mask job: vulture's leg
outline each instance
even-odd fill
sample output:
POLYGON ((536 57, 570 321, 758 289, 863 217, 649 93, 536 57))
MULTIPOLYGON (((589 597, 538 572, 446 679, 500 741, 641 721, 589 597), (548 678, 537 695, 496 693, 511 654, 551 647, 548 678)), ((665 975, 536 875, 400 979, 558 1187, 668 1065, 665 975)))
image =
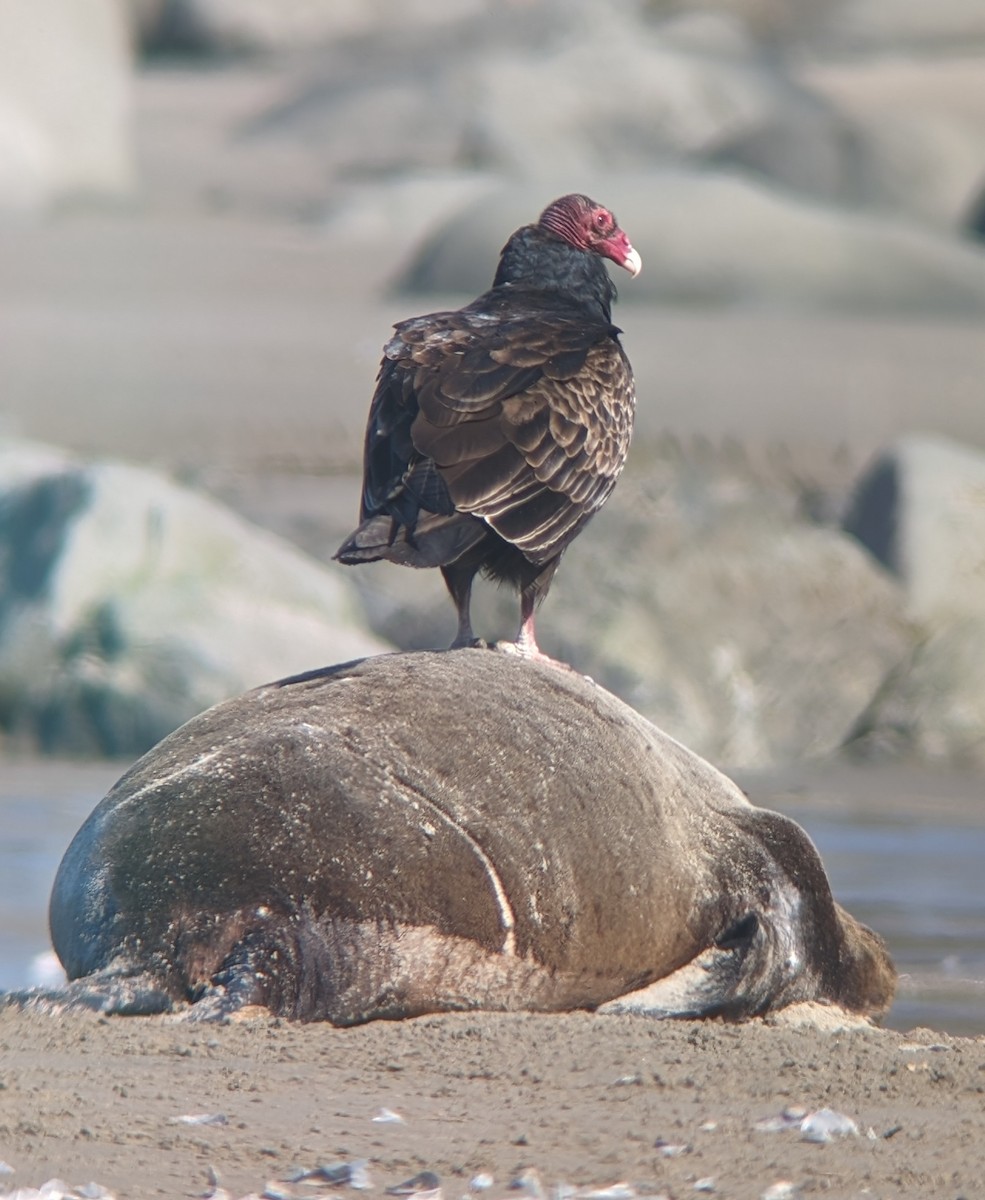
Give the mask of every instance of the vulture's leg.
POLYGON ((472 631, 470 616, 471 591, 477 567, 469 564, 452 563, 441 567, 442 574, 456 607, 458 619, 457 635, 451 645, 451 649, 474 646, 478 643, 472 631))
POLYGON ((529 583, 520 591, 521 613, 520 626, 514 648, 522 657, 546 662, 559 666, 566 666, 540 651, 536 641, 535 630, 535 613, 537 608, 547 594, 558 564, 558 558, 551 562, 529 583))
POLYGON ((535 629, 535 615, 538 598, 532 587, 521 591, 521 617, 520 626, 515 644, 518 652, 521 656, 528 658, 539 658, 544 657, 536 644, 535 629))

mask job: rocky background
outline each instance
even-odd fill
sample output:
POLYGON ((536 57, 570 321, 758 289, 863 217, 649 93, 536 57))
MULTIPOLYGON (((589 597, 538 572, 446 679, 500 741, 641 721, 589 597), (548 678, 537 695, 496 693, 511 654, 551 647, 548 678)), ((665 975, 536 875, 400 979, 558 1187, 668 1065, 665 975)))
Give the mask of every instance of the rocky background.
MULTIPOLYGON (((135 755, 208 704, 270 678, 387 648, 445 645, 455 628, 440 576, 381 565, 351 571, 328 561, 356 515, 362 428, 380 350, 392 320, 465 300, 487 286, 500 244, 558 193, 583 189, 613 207, 645 260, 639 280, 622 279, 618 320, 637 374, 640 412, 630 467, 608 506, 568 553, 537 627, 544 648, 598 679, 697 751, 726 766, 759 768, 850 753, 985 770, 985 13, 979 0, 512 0, 13 0, 0 18, 0 751, 135 755)), ((476 603, 477 628, 491 638, 514 634, 515 601, 490 589, 476 603)))

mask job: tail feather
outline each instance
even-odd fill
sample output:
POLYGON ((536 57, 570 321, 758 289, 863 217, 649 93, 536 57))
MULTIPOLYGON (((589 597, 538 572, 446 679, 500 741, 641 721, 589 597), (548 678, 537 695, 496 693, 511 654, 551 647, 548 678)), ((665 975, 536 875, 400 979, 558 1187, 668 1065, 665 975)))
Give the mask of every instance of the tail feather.
POLYGON ((394 520, 388 516, 382 515, 367 520, 349 535, 333 556, 334 560, 350 565, 366 562, 379 561, 387 557, 387 552, 392 543, 396 527, 394 520))
POLYGON ((384 560, 419 568, 439 567, 452 563, 486 536, 489 531, 482 521, 468 515, 455 513, 451 516, 428 514, 422 517, 412 529, 384 513, 368 518, 345 540, 334 556, 335 560, 347 565, 384 560))

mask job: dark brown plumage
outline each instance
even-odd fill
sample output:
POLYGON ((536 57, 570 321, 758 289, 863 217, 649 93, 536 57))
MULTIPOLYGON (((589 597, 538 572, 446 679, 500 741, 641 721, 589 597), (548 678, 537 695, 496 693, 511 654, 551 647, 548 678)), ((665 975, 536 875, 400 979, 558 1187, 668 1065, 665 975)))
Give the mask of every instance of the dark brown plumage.
POLYGON ((516 231, 503 249, 492 289, 460 310, 434 313, 401 322, 385 348, 366 431, 360 524, 334 556, 347 565, 382 559, 414 567, 440 567, 458 610, 457 646, 473 642, 469 611, 472 583, 478 570, 519 588, 522 620, 516 646, 525 656, 539 656, 534 633, 534 610, 548 591, 561 554, 608 497, 625 462, 632 431, 635 397, 633 374, 610 316, 615 289, 601 259, 610 258, 636 276, 642 261, 608 210, 583 195, 568 195, 551 204, 536 223, 516 231))

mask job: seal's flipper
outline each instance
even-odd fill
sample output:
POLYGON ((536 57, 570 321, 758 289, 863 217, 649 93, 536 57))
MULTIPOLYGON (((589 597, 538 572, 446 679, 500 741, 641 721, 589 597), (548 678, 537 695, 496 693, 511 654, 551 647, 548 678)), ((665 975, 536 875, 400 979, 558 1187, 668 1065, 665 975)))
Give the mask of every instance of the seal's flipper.
POLYGON ((0 993, 0 1007, 13 1007, 26 1011, 35 1011, 53 1014, 75 1011, 91 1011, 106 1015, 155 1015, 173 1011, 175 1007, 174 997, 162 986, 160 979, 149 973, 123 974, 108 969, 70 982, 58 988, 36 988, 0 993))
POLYGON ((741 967, 734 951, 714 946, 703 952, 690 962, 658 981, 599 1006, 597 1013, 606 1015, 634 1013, 661 1019, 680 1018, 696 1018, 716 1015, 737 1016, 744 1015, 736 1008, 735 986, 741 967))
POLYGON ((770 1005, 770 997, 760 984, 764 973, 764 961, 773 949, 766 927, 757 912, 749 911, 729 926, 714 943, 690 961, 660 980, 601 1005, 596 1011, 601 1014, 637 1013, 661 1019, 721 1016, 727 1019, 737 1020, 758 1014, 770 1005))
POLYGON ((226 1021, 262 1010, 269 1011, 266 992, 262 985, 255 965, 248 953, 240 952, 231 959, 208 985, 193 997, 193 1003, 184 1015, 187 1020, 197 1022, 226 1021))

